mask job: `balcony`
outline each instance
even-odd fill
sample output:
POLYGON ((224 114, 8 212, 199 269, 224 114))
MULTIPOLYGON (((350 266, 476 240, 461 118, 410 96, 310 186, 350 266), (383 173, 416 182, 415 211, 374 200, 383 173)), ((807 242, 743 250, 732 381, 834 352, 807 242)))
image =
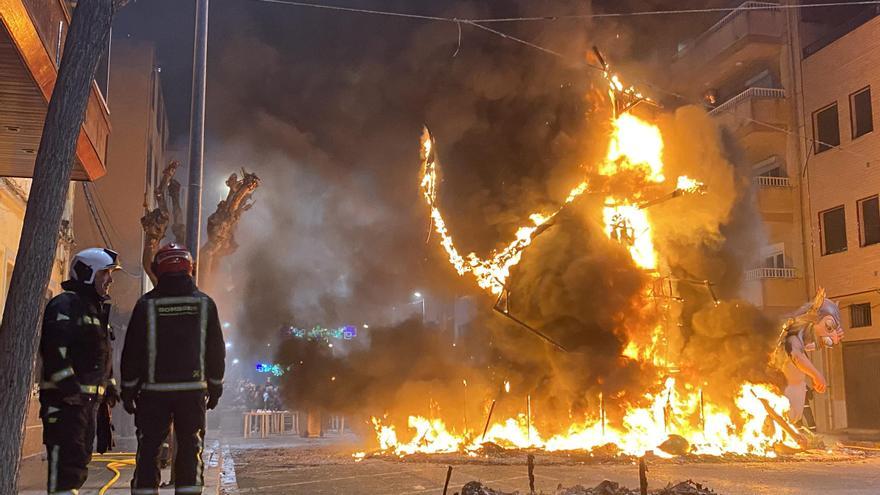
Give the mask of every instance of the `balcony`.
POLYGON ((784 15, 778 3, 747 1, 713 25, 699 36, 683 45, 675 56, 672 66, 672 71, 691 87, 717 87, 721 81, 727 80, 737 72, 762 63, 778 64, 778 56, 784 40, 784 15))
POLYGON ((753 178, 754 183, 759 187, 766 188, 787 188, 791 187, 791 180, 787 177, 778 177, 758 176, 753 178))
POLYGON ((784 131, 788 126, 788 107, 785 90, 776 88, 751 87, 742 92, 709 111, 709 115, 718 119, 720 125, 725 127, 739 137, 754 131, 784 131))
MULTIPOLYGON (((57 77, 58 66, 70 20, 67 4, 59 0, 0 0, 0 176, 31 177, 47 108, 57 77)), ((106 154, 110 128, 108 107, 97 83, 93 82, 81 130, 76 147, 76 161, 72 175, 73 180, 94 180, 106 174, 106 154)))
POLYGON ((757 268, 746 271, 746 281, 752 281, 770 279, 797 279, 797 270, 794 268, 757 268))

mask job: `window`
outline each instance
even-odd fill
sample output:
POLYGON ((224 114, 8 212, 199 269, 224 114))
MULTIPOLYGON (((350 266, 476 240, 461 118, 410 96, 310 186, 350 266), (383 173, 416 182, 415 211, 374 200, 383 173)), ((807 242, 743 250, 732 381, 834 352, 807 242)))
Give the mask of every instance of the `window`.
POLYGON ((781 251, 770 256, 766 256, 764 260, 763 268, 785 268, 784 255, 781 251))
POLYGON ((814 131, 814 149, 816 154, 823 152, 839 145, 840 143, 837 102, 815 112, 813 117, 814 131))
POLYGON ((820 213, 820 226, 822 233, 822 254, 825 255, 842 252, 847 250, 847 246, 845 222, 845 211, 844 206, 840 206, 820 213))
POLYGON ((873 126, 871 96, 870 87, 867 87, 850 95, 850 109, 852 133, 853 139, 873 131, 873 126))
POLYGON ((880 202, 877 195, 858 201, 859 224, 860 236, 860 245, 865 246, 880 243, 880 202))
POLYGON ((860 327, 868 327, 872 326, 872 315, 870 303, 862 303, 860 304, 854 304, 850 305, 850 311, 851 327, 855 328, 860 327))
POLYGON ((756 175, 759 177, 774 177, 779 178, 786 177, 785 173, 780 165, 775 167, 761 171, 756 175))

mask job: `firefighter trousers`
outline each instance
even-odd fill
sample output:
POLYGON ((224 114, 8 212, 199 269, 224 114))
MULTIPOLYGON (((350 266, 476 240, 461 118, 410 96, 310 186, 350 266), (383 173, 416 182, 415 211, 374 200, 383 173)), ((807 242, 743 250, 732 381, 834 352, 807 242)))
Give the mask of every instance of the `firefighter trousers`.
POLYGON ((83 486, 88 476, 88 465, 91 460, 96 431, 96 418, 99 401, 96 396, 82 395, 78 397, 82 404, 72 405, 51 397, 41 396, 41 407, 40 414, 43 425, 43 441, 47 450, 48 471, 47 490, 48 494, 73 494, 83 486))
POLYGON ((159 456, 162 444, 166 441, 172 422, 176 435, 177 447, 174 468, 175 494, 201 494, 204 483, 202 451, 203 453, 206 418, 206 390, 194 391, 142 391, 136 402, 135 422, 137 430, 138 445, 134 477, 132 481, 132 495, 146 495, 157 494, 161 476, 159 465, 159 456))

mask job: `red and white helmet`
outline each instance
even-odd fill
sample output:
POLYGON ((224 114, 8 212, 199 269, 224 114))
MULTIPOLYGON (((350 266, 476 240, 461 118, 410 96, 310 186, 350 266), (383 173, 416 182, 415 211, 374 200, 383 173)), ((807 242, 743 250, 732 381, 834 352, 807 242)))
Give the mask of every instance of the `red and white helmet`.
POLYGON ((151 267, 154 274, 158 277, 171 273, 185 272, 192 275, 193 261, 192 256, 186 247, 176 243, 169 243, 159 249, 155 256, 151 267))
POLYGON ((94 284, 96 274, 102 270, 113 270, 122 268, 118 261, 118 255, 115 251, 104 248, 88 248, 77 253, 71 262, 69 272, 70 279, 86 284, 94 284))

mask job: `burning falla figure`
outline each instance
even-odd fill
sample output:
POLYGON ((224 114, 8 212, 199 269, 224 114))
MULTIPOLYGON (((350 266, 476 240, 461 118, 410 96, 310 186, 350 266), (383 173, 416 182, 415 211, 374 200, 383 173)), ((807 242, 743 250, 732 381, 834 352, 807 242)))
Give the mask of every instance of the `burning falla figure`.
POLYGON ((786 379, 786 387, 784 392, 790 403, 789 420, 796 424, 802 419, 807 395, 807 376, 811 381, 811 388, 819 393, 824 393, 828 385, 823 374, 807 355, 821 346, 830 347, 839 344, 844 334, 838 304, 825 297, 825 290, 820 288, 812 302, 801 307, 794 316, 786 321, 780 338, 779 347, 785 351, 787 358, 781 367, 786 379))

